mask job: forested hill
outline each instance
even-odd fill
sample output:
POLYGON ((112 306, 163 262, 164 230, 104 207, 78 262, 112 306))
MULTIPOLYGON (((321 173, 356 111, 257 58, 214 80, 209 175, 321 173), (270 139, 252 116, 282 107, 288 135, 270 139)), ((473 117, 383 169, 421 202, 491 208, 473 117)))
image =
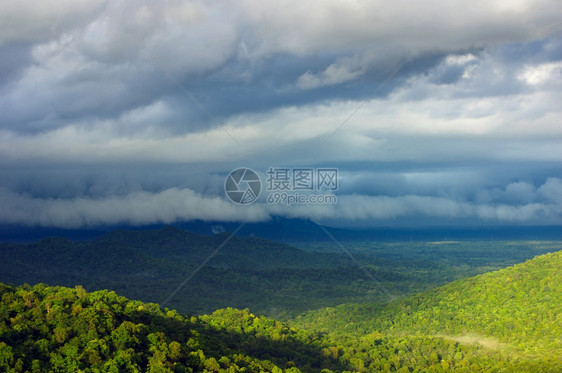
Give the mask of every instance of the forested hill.
MULTIPOLYGON (((206 236, 172 227, 166 227, 158 230, 146 231, 130 231, 118 230, 89 241, 72 241, 62 238, 49 238, 30 244, 0 243, 0 282, 16 285, 40 283, 72 287, 78 283, 88 290, 111 289, 130 298, 151 302, 162 302, 184 279, 219 247, 218 251, 201 271, 168 304, 185 312, 204 313, 230 306, 241 308, 252 307, 253 311, 264 313, 270 307, 305 309, 314 305, 314 300, 307 304, 304 300, 320 288, 325 289, 334 284, 329 281, 348 284, 362 276, 349 269, 355 266, 348 257, 340 253, 313 253, 304 251, 282 243, 255 238, 229 237, 228 233, 206 236), (303 285, 303 291, 295 291, 295 284, 303 285), (330 279, 335 275, 340 276, 335 280, 330 279), (322 283, 316 279, 328 279, 322 283)), ((342 304, 345 299, 333 300, 342 304)))
MULTIPOLYGON (((229 309, 218 311, 211 316, 191 317, 181 315, 174 311, 162 311, 158 305, 132 301, 108 291, 87 292, 78 285, 75 289, 41 285, 13 288, 0 283, 0 372, 75 372, 79 371, 130 372, 136 371, 167 372, 219 371, 280 372, 279 366, 285 368, 299 366, 308 372, 319 366, 341 370, 340 362, 322 353, 322 345, 313 333, 298 332, 278 322, 253 315, 248 312, 229 309)), ((287 371, 300 371, 295 368, 287 371)))
POLYGON ((310 313, 290 324, 255 316, 246 310, 224 309, 202 316, 186 316, 151 303, 132 301, 106 290, 88 293, 80 285, 74 288, 50 287, 42 285, 15 287, 0 284, 0 371, 13 372, 73 371, 230 372, 321 372, 430 371, 437 372, 455 371, 562 372, 562 273, 562 251, 540 256, 519 265, 463 280, 382 306, 364 305, 345 305, 310 313))
POLYGON ((195 266, 205 259, 217 248, 227 241, 213 259, 213 265, 217 267, 267 269, 281 265, 306 266, 315 263, 320 266, 328 261, 334 261, 333 257, 313 255, 285 244, 256 238, 242 238, 225 233, 206 236, 173 227, 166 227, 158 230, 134 231, 117 230, 90 241, 71 241, 64 238, 47 238, 32 244, 20 244, 0 243, 0 255, 5 256, 5 261, 14 258, 20 260, 22 265, 39 263, 48 266, 53 264, 64 265, 76 264, 91 270, 98 265, 111 265, 110 269, 131 272, 133 264, 140 268, 163 265, 162 260, 179 260, 184 263, 190 263, 195 266))
MULTIPOLYGON (((365 372, 391 371, 406 372, 429 371, 434 372, 459 371, 556 372, 560 366, 556 355, 544 354, 538 357, 506 350, 492 349, 440 336, 409 335, 395 336, 385 330, 360 337, 351 334, 345 337, 298 329, 268 318, 255 316, 246 310, 224 309, 205 316, 186 316, 171 310, 162 310, 158 305, 132 301, 108 291, 87 292, 80 286, 73 288, 49 287, 42 284, 14 288, 0 283, 0 372, 133 372, 137 371, 160 372, 365 372)), ((407 316, 402 316, 399 321, 404 325, 407 316)))
POLYGON ((394 302, 385 306, 348 304, 309 313, 297 319, 296 325, 330 332, 336 335, 361 334, 367 335, 375 331, 394 336, 419 335, 441 336, 460 341, 476 343, 485 346, 523 353, 529 356, 550 357, 556 360, 562 371, 562 251, 539 256, 523 263, 500 270, 456 281, 441 287, 394 302))
POLYGON ((366 242, 344 242, 345 247, 378 281, 371 281, 339 247, 322 243, 304 244, 297 248, 281 243, 250 237, 242 238, 225 233, 206 236, 173 227, 167 227, 157 230, 128 231, 117 230, 88 241, 72 241, 62 238, 49 238, 30 244, 0 243, 0 282, 14 285, 42 283, 73 287, 78 283, 89 291, 109 289, 129 298, 150 302, 162 302, 202 263, 220 248, 198 273, 170 299, 166 306, 188 313, 203 314, 225 307, 248 308, 253 312, 285 320, 304 312, 347 303, 387 303, 389 298, 382 288, 400 298, 443 285, 457 279, 502 268, 546 252, 560 250, 562 243, 541 241, 421 242, 388 243, 366 242))

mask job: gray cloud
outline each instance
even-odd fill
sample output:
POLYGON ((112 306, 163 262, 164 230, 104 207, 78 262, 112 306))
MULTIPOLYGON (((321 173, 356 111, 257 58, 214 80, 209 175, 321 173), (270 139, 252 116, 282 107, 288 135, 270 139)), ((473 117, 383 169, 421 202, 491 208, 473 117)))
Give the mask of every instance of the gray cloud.
POLYGON ((41 199, 23 195, 17 195, 10 191, 0 190, 0 204, 4 207, 0 216, 0 221, 9 224, 35 225, 55 227, 73 228, 104 225, 123 224, 141 225, 155 223, 170 223, 180 220, 192 220, 196 219, 207 220, 236 221, 258 221, 268 219, 264 211, 256 206, 245 209, 243 215, 235 205, 217 197, 206 197, 187 189, 171 188, 158 193, 135 192, 122 196, 117 196, 97 199, 89 197, 65 199, 41 199))
POLYGON ((486 203, 476 203, 450 198, 415 195, 389 196, 339 195, 337 204, 327 205, 286 205, 258 202, 249 206, 237 206, 216 196, 205 196, 188 189, 171 188, 155 193, 141 191, 119 196, 111 196, 103 198, 82 197, 78 198, 35 198, 28 195, 17 194, 5 189, 0 189, 0 204, 5 207, 0 215, 0 223, 11 224, 37 225, 66 228, 119 224, 141 225, 199 219, 207 221, 267 221, 273 216, 306 218, 335 219, 346 221, 393 220, 412 217, 450 219, 479 219, 486 222, 498 223, 517 223, 533 221, 543 223, 560 223, 562 216, 562 179, 550 178, 538 188, 526 183, 511 183, 502 192, 509 195, 525 196, 522 202, 511 204, 499 200, 486 203))
POLYGON ((0 139, 0 222, 70 227, 120 223, 142 224, 194 219, 219 220, 261 220, 273 215, 306 217, 315 214, 322 218, 355 221, 431 218, 443 221, 556 222, 560 220, 562 60, 562 16, 555 0, 472 3, 458 1, 436 2, 343 3, 339 1, 265 2, 250 0, 214 3, 202 2, 99 1, 46 3, 34 1, 22 4, 9 0, 0 15, 0 139), (342 175, 339 205, 284 208, 259 204, 241 211, 226 203, 222 194, 223 178, 231 169, 245 165, 263 171, 273 165, 295 166, 338 165, 342 175), (160 70, 152 55, 221 122, 228 135, 160 70), (229 136, 236 138, 254 157, 249 157, 229 136))

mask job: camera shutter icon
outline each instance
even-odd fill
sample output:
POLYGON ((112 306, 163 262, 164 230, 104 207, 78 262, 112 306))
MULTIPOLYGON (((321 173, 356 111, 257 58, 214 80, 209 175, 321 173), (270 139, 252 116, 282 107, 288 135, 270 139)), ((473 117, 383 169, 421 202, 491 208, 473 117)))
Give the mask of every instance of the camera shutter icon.
POLYGON ((232 171, 226 178, 224 187, 227 197, 233 202, 237 204, 244 205, 250 204, 258 198, 261 192, 261 180, 256 172, 248 168, 239 168, 232 171))

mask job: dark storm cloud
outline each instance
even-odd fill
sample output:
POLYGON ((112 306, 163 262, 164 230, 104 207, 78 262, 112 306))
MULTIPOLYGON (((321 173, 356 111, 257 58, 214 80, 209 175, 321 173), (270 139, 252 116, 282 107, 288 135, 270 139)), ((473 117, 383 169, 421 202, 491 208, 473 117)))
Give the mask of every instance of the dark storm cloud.
POLYGON ((112 1, 32 3, 5 2, 0 19, 0 207, 0 222, 73 227, 84 225, 123 223, 142 224, 194 219, 255 221, 277 215, 363 222, 432 220, 534 223, 560 222, 561 161, 562 23, 557 1, 467 3, 463 1, 413 3, 400 0, 386 3, 325 1, 265 2, 246 0, 235 2, 170 1, 165 3, 112 1), (245 211, 226 204, 222 191, 224 176, 233 168, 250 165, 262 174, 272 165, 338 167, 341 171, 341 187, 337 206, 297 206, 292 209, 258 203, 245 211), (198 106, 173 80, 189 91, 205 109, 198 106))

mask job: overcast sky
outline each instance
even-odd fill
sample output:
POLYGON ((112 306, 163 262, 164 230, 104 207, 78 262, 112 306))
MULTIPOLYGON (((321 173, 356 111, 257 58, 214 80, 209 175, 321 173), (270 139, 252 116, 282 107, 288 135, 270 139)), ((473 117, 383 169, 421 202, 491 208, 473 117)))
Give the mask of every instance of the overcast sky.
POLYGON ((417 225, 562 224, 562 13, 557 0, 477 1, 319 1, 247 0, 225 1, 3 1, 0 21, 0 223, 74 228, 116 224, 168 223, 198 219, 210 221, 266 221, 271 215, 319 219, 334 225, 417 225), (263 197, 249 206, 238 206, 227 200, 223 188, 226 175, 237 167, 251 167, 263 176, 269 167, 335 167, 340 171, 336 205, 294 206, 268 205, 263 197))

